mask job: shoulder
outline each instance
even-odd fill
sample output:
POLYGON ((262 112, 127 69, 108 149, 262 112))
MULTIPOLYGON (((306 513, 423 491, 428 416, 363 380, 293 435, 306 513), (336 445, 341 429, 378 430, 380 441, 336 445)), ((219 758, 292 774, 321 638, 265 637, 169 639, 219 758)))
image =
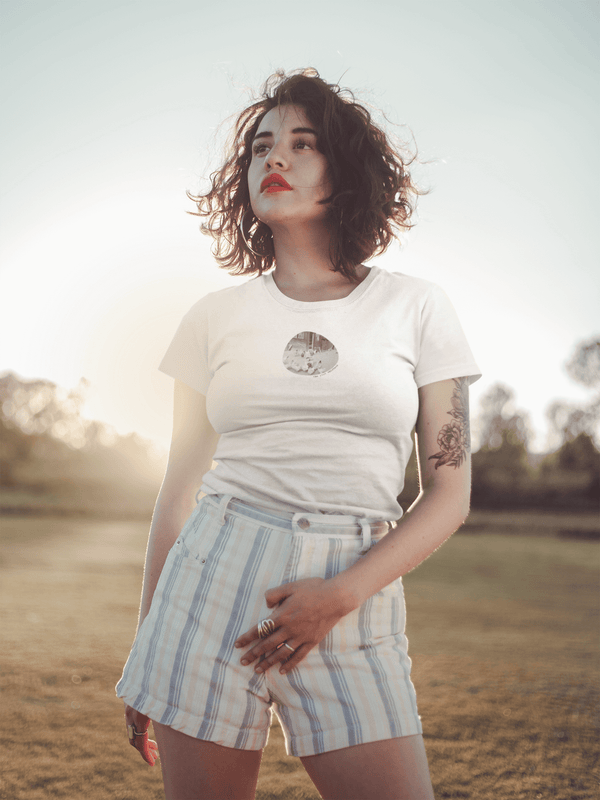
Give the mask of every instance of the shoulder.
POLYGON ((230 312, 238 303, 246 303, 259 288, 259 278, 254 278, 237 285, 207 293, 193 304, 182 318, 189 323, 194 323, 225 311, 230 312))
POLYGON ((421 308, 427 304, 440 298, 448 300, 445 292, 438 284, 423 278, 410 275, 397 271, 391 272, 379 268, 379 284, 382 290, 388 297, 400 299, 404 302, 421 308))

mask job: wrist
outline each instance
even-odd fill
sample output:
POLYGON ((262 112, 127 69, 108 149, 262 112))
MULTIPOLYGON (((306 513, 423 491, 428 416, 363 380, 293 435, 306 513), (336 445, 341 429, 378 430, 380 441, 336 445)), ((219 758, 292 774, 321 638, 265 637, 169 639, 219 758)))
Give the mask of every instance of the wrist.
POLYGON ((340 614, 340 616, 344 616, 359 607, 363 602, 357 590, 356 581, 350 579, 349 575, 344 571, 339 573, 329 580, 331 588, 334 593, 340 614))

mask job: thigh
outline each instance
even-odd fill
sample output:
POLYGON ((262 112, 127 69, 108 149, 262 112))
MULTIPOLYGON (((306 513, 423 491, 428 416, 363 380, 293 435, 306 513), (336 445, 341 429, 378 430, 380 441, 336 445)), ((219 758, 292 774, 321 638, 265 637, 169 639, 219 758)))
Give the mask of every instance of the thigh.
POLYGON ((425 749, 422 735, 418 734, 353 746, 302 758, 303 765, 324 800, 434 800, 425 749))
POLYGON ((197 800, 201 798, 209 798, 213 800, 253 800, 257 782, 262 750, 242 750, 221 746, 214 743, 197 739, 166 726, 154 722, 153 727, 158 746, 165 790, 167 800, 197 800))

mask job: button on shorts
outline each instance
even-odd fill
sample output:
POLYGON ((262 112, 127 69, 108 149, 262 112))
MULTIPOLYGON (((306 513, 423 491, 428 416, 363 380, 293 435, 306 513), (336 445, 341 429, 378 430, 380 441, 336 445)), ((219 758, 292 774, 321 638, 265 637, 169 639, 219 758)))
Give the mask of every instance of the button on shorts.
POLYGON ((280 675, 277 665, 258 676, 253 665, 241 666, 242 650, 233 647, 237 637, 271 614, 263 597, 267 589, 307 577, 329 578, 355 563, 388 532, 389 523, 350 516, 288 512, 259 508, 228 496, 208 495, 199 502, 168 555, 148 614, 141 626, 117 688, 118 697, 153 720, 191 736, 228 747, 255 750, 266 746, 272 711, 278 715, 289 755, 307 756, 369 742, 421 733, 405 628, 405 605, 401 578, 393 582, 342 619, 290 674, 280 675))

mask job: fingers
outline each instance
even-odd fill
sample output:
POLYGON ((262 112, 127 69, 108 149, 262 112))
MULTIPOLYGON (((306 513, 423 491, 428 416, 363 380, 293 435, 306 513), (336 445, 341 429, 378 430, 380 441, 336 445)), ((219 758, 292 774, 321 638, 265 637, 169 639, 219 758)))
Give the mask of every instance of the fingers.
MULTIPOLYGON (((253 648, 241 656, 240 663, 244 666, 248 665, 265 653, 270 653, 284 641, 280 631, 276 629, 273 634, 265 638, 261 639, 258 634, 258 626, 252 626, 254 627, 238 638, 234 644, 235 648, 241 648, 251 644, 253 648)), ((277 620, 273 621, 277 624, 277 620)))
MULTIPOLYGON (((294 592, 295 586, 294 581, 274 588, 270 589, 265 592, 265 600, 268 608, 272 608, 279 605, 294 592)), ((260 621, 254 626, 239 637, 233 645, 237 648, 242 648, 260 639, 258 626, 260 621)), ((277 623, 277 619, 271 618, 277 623)), ((275 645, 272 645, 270 649, 275 645)))
POLYGON ((289 656, 282 665, 279 670, 282 675, 288 673, 298 665, 309 653, 313 646, 310 644, 304 644, 295 649, 293 654, 289 651, 286 652, 290 655, 289 656))
MULTIPOLYGON (((260 626, 264 619, 243 634, 235 641, 234 646, 237 648, 245 647, 249 644, 259 641, 263 641, 265 642, 270 641, 271 637, 261 637, 260 632, 260 626)), ((276 626, 274 632, 271 636, 275 635, 277 632, 278 621, 273 616, 269 618, 276 626)), ((273 645, 271 645, 268 649, 272 649, 273 645)))
POLYGON ((291 583, 278 586, 268 590, 265 593, 266 604, 268 608, 272 608, 276 606, 292 593, 294 588, 292 583, 291 583))
POLYGON ((148 731, 142 736, 135 736, 131 743, 132 743, 136 750, 138 750, 144 761, 151 766, 154 766, 159 754, 158 753, 158 747, 155 741, 149 738, 148 731))
POLYGON ((147 731, 143 736, 138 735, 130 742, 133 746, 140 754, 145 762, 154 767, 158 755, 158 747, 155 741, 150 739, 147 731))
POLYGON ((147 716, 125 704, 125 719, 129 741, 130 745, 140 752, 141 757, 151 766, 155 766, 154 765, 158 756, 158 748, 156 743, 149 738, 148 731, 150 720, 147 716))
POLYGON ((241 648, 246 646, 258 640, 259 640, 258 631, 258 625, 254 625, 250 630, 243 634, 238 638, 234 644, 235 648, 241 648))
POLYGON ((280 673, 285 674, 304 659, 314 645, 313 643, 295 644, 292 639, 286 639, 281 632, 277 632, 270 637, 262 641, 242 656, 240 663, 244 666, 250 665, 258 659, 260 660, 254 669, 257 674, 261 674, 274 665, 280 663, 280 673))
MULTIPOLYGON (((275 664, 281 662, 287 662, 288 658, 293 653, 286 647, 284 647, 284 643, 280 643, 275 649, 268 652, 265 656, 255 668, 255 672, 259 674, 265 671, 275 664)), ((291 641, 286 643, 295 651, 296 649, 291 641)))
MULTIPOLYGON (((280 663, 279 672, 283 675, 288 673, 304 659, 310 651, 314 645, 305 643, 295 648, 293 652, 283 645, 279 646, 276 650, 265 657, 255 669, 255 672, 260 674, 279 663, 280 663)), ((289 641, 286 643, 293 647, 293 643, 289 641)))
POLYGON ((315 600, 314 593, 326 580, 322 578, 311 578, 280 585, 264 592, 268 608, 279 607, 275 614, 268 617, 275 623, 276 629, 271 635, 261 639, 259 632, 265 628, 260 621, 236 640, 235 647, 244 648, 250 645, 250 649, 242 655, 240 662, 244 667, 259 659, 263 660, 254 668, 257 673, 263 672, 274 664, 280 662, 285 662, 280 671, 284 673, 301 661, 323 636, 315 638, 310 612, 306 614, 306 597, 311 598, 321 608, 319 597, 315 600), (295 648, 293 663, 291 659, 291 652, 288 647, 278 650, 285 643, 295 648), (297 617, 303 615, 309 619, 298 622, 297 617))
MULTIPOLYGON (((250 640, 254 646, 247 652, 241 656, 240 662, 243 666, 247 666, 265 654, 271 653, 286 640, 284 636, 282 636, 281 631, 276 630, 273 634, 265 639, 250 640)), ((242 639, 237 641, 242 641, 242 639)))
POLYGON ((147 733, 142 737, 136 737, 138 743, 136 746, 145 762, 154 767, 157 757, 158 759, 158 748, 156 742, 150 739, 147 733))

